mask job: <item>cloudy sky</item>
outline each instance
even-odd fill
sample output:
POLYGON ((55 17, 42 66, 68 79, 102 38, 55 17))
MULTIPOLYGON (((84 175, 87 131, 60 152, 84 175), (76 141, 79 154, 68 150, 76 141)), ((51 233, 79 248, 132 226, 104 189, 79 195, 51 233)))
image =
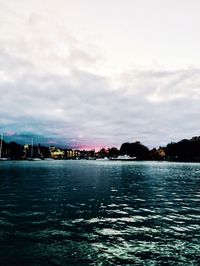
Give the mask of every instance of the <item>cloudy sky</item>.
POLYGON ((33 134, 35 142, 63 144, 68 147, 80 148, 120 146, 124 141, 132 142, 138 140, 150 147, 167 144, 169 142, 200 135, 200 15, 200 0, 192 0, 67 0, 0 0, 0 132, 4 132, 5 140, 17 140, 23 142, 30 142, 33 134))

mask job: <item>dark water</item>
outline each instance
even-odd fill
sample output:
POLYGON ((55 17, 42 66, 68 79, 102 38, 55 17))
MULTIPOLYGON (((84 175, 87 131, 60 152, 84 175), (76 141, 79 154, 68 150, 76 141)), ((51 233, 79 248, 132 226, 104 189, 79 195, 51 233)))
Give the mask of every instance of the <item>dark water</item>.
POLYGON ((0 162, 0 265, 4 266, 11 265, 46 265, 196 265, 200 265, 200 164, 194 164, 151 162, 125 162, 81 161, 42 161, 40 162, 0 162))

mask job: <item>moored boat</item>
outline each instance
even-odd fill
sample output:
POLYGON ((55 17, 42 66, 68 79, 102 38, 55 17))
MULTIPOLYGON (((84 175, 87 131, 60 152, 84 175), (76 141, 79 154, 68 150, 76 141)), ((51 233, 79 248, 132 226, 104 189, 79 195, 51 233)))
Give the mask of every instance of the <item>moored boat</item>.
POLYGON ((109 160, 118 161, 134 161, 138 158, 136 157, 131 157, 128 155, 120 155, 117 157, 110 157, 109 160))
MULTIPOLYGON (((33 140, 32 138, 31 149, 31 157, 29 158, 27 158, 27 160, 32 161, 40 161, 43 159, 39 157, 34 157, 33 154, 33 146, 34 148, 33 144, 33 140)), ((38 154, 41 154, 39 152, 38 150, 38 154)))
POLYGON ((0 161, 5 161, 10 160, 10 158, 4 157, 2 157, 2 153, 3 141, 3 132, 1 135, 0 148, 0 161))
POLYGON ((102 161, 108 161, 110 159, 107 157, 103 157, 105 158, 98 158, 95 160, 102 161))

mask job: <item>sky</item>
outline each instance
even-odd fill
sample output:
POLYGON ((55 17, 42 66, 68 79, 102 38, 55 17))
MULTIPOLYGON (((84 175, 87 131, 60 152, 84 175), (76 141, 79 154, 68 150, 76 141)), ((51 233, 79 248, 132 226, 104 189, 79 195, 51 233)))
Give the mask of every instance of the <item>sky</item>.
POLYGON ((199 0, 86 0, 9 0, 5 1, 0 0, 0 132, 4 132, 4 139, 9 141, 13 140, 23 143, 30 143, 33 136, 35 141, 46 145, 52 144, 81 149, 119 146, 124 142, 131 142, 140 141, 149 147, 156 147, 175 141, 200 135, 200 31, 199 0))

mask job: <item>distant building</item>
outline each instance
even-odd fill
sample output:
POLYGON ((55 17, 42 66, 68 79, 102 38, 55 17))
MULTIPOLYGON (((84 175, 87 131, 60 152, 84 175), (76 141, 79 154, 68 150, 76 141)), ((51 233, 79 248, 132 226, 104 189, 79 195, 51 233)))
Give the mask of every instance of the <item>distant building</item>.
POLYGON ((51 158, 56 159, 63 159, 65 154, 66 153, 62 150, 52 146, 49 147, 50 153, 51 158))
POLYGON ((83 159, 96 158, 95 155, 95 150, 83 150, 81 151, 80 152, 80 158, 83 159))
POLYGON ((80 156, 81 152, 78 150, 71 149, 67 149, 66 152, 65 156, 66 154, 66 158, 70 159, 79 158, 80 158, 80 156))
POLYGON ((163 159, 165 158, 166 154, 165 150, 162 148, 160 148, 156 151, 158 158, 163 159))
POLYGON ((25 144, 23 147, 23 152, 24 154, 22 158, 26 158, 25 159, 28 157, 30 151, 30 147, 29 144, 25 144))
POLYGON ((160 147, 161 148, 156 149, 155 147, 152 151, 151 149, 149 156, 150 154, 150 159, 155 160, 164 160, 166 157, 166 153, 164 149, 160 147))

